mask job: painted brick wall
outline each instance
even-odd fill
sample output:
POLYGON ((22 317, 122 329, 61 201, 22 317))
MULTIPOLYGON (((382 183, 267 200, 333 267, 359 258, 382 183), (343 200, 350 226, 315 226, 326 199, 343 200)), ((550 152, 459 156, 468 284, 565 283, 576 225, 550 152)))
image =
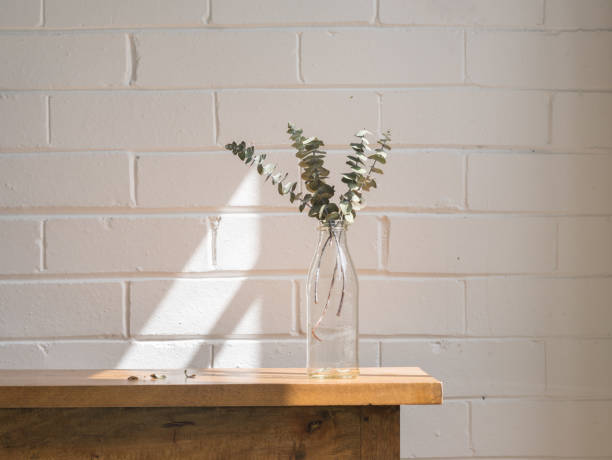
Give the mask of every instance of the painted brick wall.
POLYGON ((221 149, 225 141, 243 137, 268 149, 283 167, 298 175, 283 128, 289 119, 329 144, 331 162, 340 168, 342 149, 357 128, 393 129, 395 146, 385 175, 350 233, 351 249, 361 273, 361 362, 365 365, 419 365, 445 381, 446 401, 442 407, 409 407, 402 411, 402 456, 421 458, 612 458, 612 403, 612 0, 265 0, 0 0, 0 368, 22 368, 303 366, 305 359, 303 283, 314 245, 314 223, 294 211, 271 187, 221 149))

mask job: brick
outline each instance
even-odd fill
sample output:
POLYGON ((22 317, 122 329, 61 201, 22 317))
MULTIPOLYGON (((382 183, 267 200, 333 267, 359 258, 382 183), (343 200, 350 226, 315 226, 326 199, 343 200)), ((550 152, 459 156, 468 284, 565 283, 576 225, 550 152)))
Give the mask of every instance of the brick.
POLYGON ((118 336, 123 332, 123 319, 122 286, 118 283, 51 283, 47 284, 27 283, 1 283, 0 288, 0 337, 11 338, 89 336, 94 335, 118 336))
POLYGON ((583 0, 547 0, 545 14, 547 26, 565 28, 594 29, 612 28, 612 4, 607 0, 590 0, 586 6, 583 0))
POLYGON ((89 218, 55 219, 47 221, 47 264, 50 272, 77 273, 152 271, 156 272, 205 271, 210 269, 209 257, 210 237, 206 220, 201 218, 121 218, 89 218))
POLYGON ((0 158, 0 207, 13 208, 27 207, 96 206, 127 206, 130 201, 129 161, 127 155, 111 154, 90 155, 86 154, 54 154, 46 153, 39 155, 4 156, 0 158), (88 193, 78 193, 84 190, 88 193))
POLYGON ((193 93, 145 93, 121 92, 88 94, 82 93, 57 95, 51 97, 51 146, 58 148, 78 148, 116 149, 123 148, 159 150, 165 148, 195 148, 212 145, 213 141, 213 127, 212 98, 211 94, 193 93))
POLYGON ((571 335, 597 337, 612 337, 612 310, 609 305, 612 294, 612 284, 609 278, 589 279, 550 279, 493 278, 467 280, 467 325, 469 334, 479 336, 556 336, 571 335))
POLYGON ((442 217, 418 218, 392 216, 390 230, 389 270, 396 272, 419 273, 508 273, 545 272, 554 270, 556 256, 555 239, 556 230, 554 221, 534 218, 442 217))
POLYGON ((578 147, 589 148, 612 147, 612 132, 609 128, 612 123, 612 94, 599 94, 589 93, 585 94, 569 93, 560 93, 553 96, 552 143, 557 146, 578 147))
POLYGON ((309 24, 343 24, 368 23, 374 16, 374 6, 370 0, 311 0, 307 3, 296 0, 287 1, 279 0, 263 0, 256 4, 247 0, 213 0, 212 7, 212 24, 244 25, 248 24, 265 25, 271 24, 284 26, 288 25, 309 24))
MULTIPOLYGON (((359 334, 378 336, 400 334, 431 335, 435 334, 446 335, 458 335, 464 333, 464 293, 463 286, 460 282, 452 280, 373 279, 360 277, 359 282, 359 334), (380 314, 380 305, 384 305, 385 315, 380 314)), ((307 330, 307 305, 305 280, 300 280, 300 324, 302 332, 307 330)))
POLYGON ((548 95, 538 92, 501 91, 484 89, 447 89, 414 90, 399 92, 384 92, 382 100, 382 125, 384 129, 392 129, 394 143, 422 145, 510 145, 522 146, 545 145, 548 140, 548 95))
POLYGON ((41 25, 42 21, 42 0, 3 0, 0 6, 0 28, 10 28, 37 27, 41 25))
POLYGON ((612 274, 612 218, 586 218, 584 219, 563 219, 559 225, 559 271, 564 272, 586 274, 612 274))
POLYGON ((0 60, 5 63, 0 69, 0 88, 17 89, 63 89, 86 88, 113 88, 122 86, 127 72, 126 47, 126 37, 118 34, 76 34, 64 35, 56 34, 34 35, 23 35, 5 35, 0 38, 0 60))
POLYGON ((291 293, 292 287, 290 281, 272 280, 251 280, 240 278, 231 279, 167 280, 135 282, 131 284, 131 323, 132 333, 136 336, 186 335, 191 336, 215 336, 289 333, 291 328, 291 293))
POLYGON ((400 454, 402 458, 464 456, 471 456, 469 426, 469 410, 467 402, 451 401, 445 401, 443 405, 435 406, 401 406, 400 423, 401 437, 400 454))
POLYGON ((584 458, 594 456, 612 456, 612 438, 608 435, 612 430, 612 401, 531 401, 503 400, 500 401, 473 401, 472 406, 472 435, 475 455, 508 456, 555 456, 584 458))
POLYGON ((46 105, 44 96, 36 94, 0 94, 0 150, 25 149, 45 146, 47 142, 47 126, 46 105))
MULTIPOLYGON (((303 215, 278 216, 227 215, 222 217, 219 227, 218 240, 218 254, 219 268, 227 270, 248 270, 252 269, 267 270, 307 270, 313 256, 318 235, 315 222, 303 215)), ((378 267, 378 252, 380 244, 378 234, 378 222, 375 216, 360 216, 348 231, 347 240, 353 261, 357 269, 373 269, 378 267)))
POLYGON ((456 25, 534 26, 540 24, 542 19, 542 0, 417 0, 381 0, 380 9, 380 18, 383 23, 394 24, 456 25))
POLYGON ((41 224, 37 221, 16 221, 0 220, 0 240, 2 243, 0 246, 0 274, 25 274, 38 272, 40 268, 40 251, 41 224))
POLYGON ((402 154, 394 150, 389 157, 388 166, 384 167, 384 177, 380 177, 377 182, 380 186, 366 198, 368 206, 392 206, 418 208, 453 209, 463 208, 464 192, 464 159, 462 155, 451 153, 402 154))
MULTIPOLYGON (((364 196, 368 212, 373 207, 394 207, 418 209, 463 209, 464 193, 464 157, 461 153, 441 152, 413 153, 398 149, 391 152, 386 165, 379 166, 383 169, 384 175, 375 177, 378 187, 369 191, 364 196)), ((341 174, 348 171, 346 152, 332 152, 327 155, 326 166, 331 172, 329 183, 335 186, 337 191, 344 193, 347 185, 341 182, 341 174)))
POLYGON ((498 211, 562 212, 579 214, 612 213, 612 183, 608 180, 612 173, 612 158, 605 156, 557 155, 500 155, 474 154, 468 158, 468 207, 475 210, 498 211))
POLYGON ((138 60, 137 78, 135 84, 140 87, 203 88, 293 85, 298 84, 296 59, 296 37, 294 32, 267 30, 206 30, 198 31, 145 32, 135 35, 138 60))
MULTIPOLYGON (((598 396, 609 397, 612 393, 612 368, 610 364, 612 353, 612 340, 590 340, 556 339, 547 341, 547 372, 548 392, 561 395, 598 396)), ((600 317, 602 322, 605 317, 600 317)))
POLYGON ((45 26, 57 28, 73 28, 92 27, 96 28, 140 26, 148 27, 157 26, 201 26, 205 21, 208 14, 207 3, 200 0, 156 0, 152 2, 148 0, 108 0, 101 2, 94 0, 45 0, 45 26))
MULTIPOLYGON (((214 344, 214 368, 220 368, 293 367, 306 367, 306 340, 229 340, 214 344)), ((359 360, 361 366, 378 366, 378 346, 376 342, 360 340, 359 345, 359 360)))
POLYGON ((149 369, 156 370, 163 369, 208 368, 211 364, 211 353, 212 345, 201 341, 193 340, 172 340, 174 341, 118 342, 102 342, 52 343, 47 347, 46 368, 91 368, 94 360, 96 368, 129 369, 149 369))
POLYGON ((500 31, 471 31, 467 37, 467 72, 471 81, 475 83, 490 86, 504 86, 534 88, 575 89, 612 89, 612 56, 609 51, 612 46, 612 32, 573 32, 563 33, 500 31))
POLYGON ((325 141, 327 145, 348 145, 357 131, 364 127, 375 130, 377 123, 378 102, 375 93, 343 91, 334 92, 328 91, 259 91, 255 92, 226 92, 219 94, 219 138, 222 145, 234 140, 239 141, 243 139, 256 145, 291 145, 287 132, 287 123, 292 122, 298 127, 304 129, 304 136, 315 136, 325 141))
POLYGON ((376 335, 404 334, 443 335, 455 335, 462 334, 464 330, 464 300, 463 283, 453 280, 416 280, 406 279, 382 280, 360 279, 360 333, 376 335), (381 316, 381 305, 385 310, 381 316))
POLYGON ((40 369, 44 368, 44 353, 42 345, 38 344, 28 344, 7 342, 5 343, 0 343, 0 369, 40 369))
POLYGON ((67 341, 13 344, 0 344, 0 368, 19 369, 149 369, 154 370, 163 369, 210 368, 211 345, 195 340, 152 341, 140 342, 117 340, 91 340, 89 341, 67 341))
POLYGON ((366 84, 378 86, 382 84, 404 85, 421 83, 434 84, 463 83, 463 32, 455 30, 420 30, 380 29, 378 30, 345 30, 330 32, 321 30, 305 32, 302 37, 302 67, 305 82, 309 84, 366 84), (355 69, 355 50, 359 50, 360 61, 373 64, 355 69))
POLYGON ((453 397, 530 395, 544 393, 546 378, 545 361, 545 345, 542 341, 526 340, 499 341, 493 340, 420 340, 382 341, 382 366, 417 366, 444 382, 444 396, 453 397))
MULTIPOLYGON (((233 207, 256 206, 298 208, 289 202, 288 197, 279 195, 276 187, 258 175, 255 168, 246 166, 229 152, 221 153, 150 155, 140 155, 137 160, 137 189, 138 205, 148 207, 233 207)), ((292 152, 267 152, 269 157, 265 160, 278 165, 278 171, 289 174, 286 181, 298 181, 298 161, 292 152)))

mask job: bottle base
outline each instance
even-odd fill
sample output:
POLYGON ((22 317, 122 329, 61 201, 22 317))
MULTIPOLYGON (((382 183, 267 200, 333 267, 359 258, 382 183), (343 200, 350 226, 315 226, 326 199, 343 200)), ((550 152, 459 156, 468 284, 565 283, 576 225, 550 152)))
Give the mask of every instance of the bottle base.
POLYGON ((359 374, 359 368, 319 368, 317 369, 308 369, 308 376, 312 378, 325 379, 349 379, 356 378, 359 374))

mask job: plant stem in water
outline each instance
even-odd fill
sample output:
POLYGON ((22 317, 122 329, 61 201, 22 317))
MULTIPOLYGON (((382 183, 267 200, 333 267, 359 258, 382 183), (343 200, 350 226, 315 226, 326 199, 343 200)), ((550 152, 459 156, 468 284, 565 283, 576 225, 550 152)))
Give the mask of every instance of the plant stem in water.
POLYGON ((330 235, 325 242, 322 248, 317 265, 315 277, 314 299, 314 303, 317 304, 318 302, 318 284, 320 272, 321 261, 326 248, 332 237, 332 231, 330 227, 330 235))
MULTIPOLYGON (((337 235, 334 233, 333 235, 336 242, 337 252, 338 250, 337 258, 337 262, 339 258, 340 263, 340 267, 342 278, 342 286, 341 297, 339 302, 339 306, 337 311, 336 316, 340 316, 344 298, 345 292, 345 266, 344 259, 340 244, 337 235)), ((330 287, 330 294, 331 292, 331 285, 330 287)))
POLYGON ((318 327, 322 321, 328 309, 329 303, 331 297, 332 291, 335 281, 338 265, 338 255, 336 258, 336 262, 332 276, 331 282, 330 283, 330 287, 325 305, 319 318, 312 328, 312 334, 317 340, 321 341, 323 340, 316 335, 315 331, 318 327))

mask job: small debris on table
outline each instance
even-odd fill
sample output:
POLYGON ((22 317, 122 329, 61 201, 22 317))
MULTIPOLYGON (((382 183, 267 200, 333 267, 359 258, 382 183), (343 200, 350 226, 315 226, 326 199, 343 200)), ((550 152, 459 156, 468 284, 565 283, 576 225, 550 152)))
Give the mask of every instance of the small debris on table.
POLYGON ((139 380, 139 377, 132 375, 127 378, 128 381, 134 381, 139 380))
POLYGON ((187 369, 185 369, 184 372, 186 378, 195 378, 196 376, 196 374, 195 373, 191 374, 189 374, 187 369))
POLYGON ((162 374, 156 374, 154 373, 150 375, 151 378, 155 380, 160 379, 166 379, 167 376, 162 374))

